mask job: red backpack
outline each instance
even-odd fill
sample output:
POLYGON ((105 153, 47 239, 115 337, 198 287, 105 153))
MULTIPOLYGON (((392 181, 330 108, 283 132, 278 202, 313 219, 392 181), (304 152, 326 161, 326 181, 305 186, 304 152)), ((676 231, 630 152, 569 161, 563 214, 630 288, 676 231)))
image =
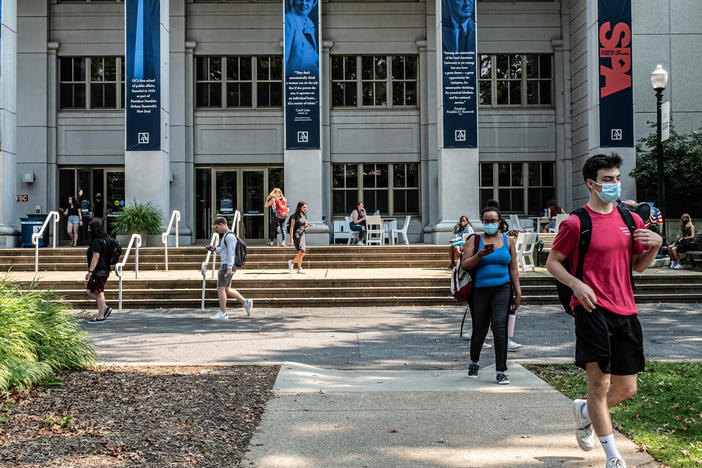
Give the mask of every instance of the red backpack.
POLYGON ((288 214, 289 214, 289 209, 287 203, 285 199, 278 199, 275 203, 276 216, 279 218, 287 218, 288 214))

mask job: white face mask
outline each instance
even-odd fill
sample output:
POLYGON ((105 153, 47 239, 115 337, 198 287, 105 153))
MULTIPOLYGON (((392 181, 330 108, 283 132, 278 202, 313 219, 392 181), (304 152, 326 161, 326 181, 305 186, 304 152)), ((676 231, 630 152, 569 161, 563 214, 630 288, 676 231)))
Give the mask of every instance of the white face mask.
POLYGON ((593 183, 602 187, 602 192, 596 192, 599 198, 606 203, 610 203, 615 202, 620 198, 621 194, 621 183, 614 183, 600 184, 593 181, 593 183))

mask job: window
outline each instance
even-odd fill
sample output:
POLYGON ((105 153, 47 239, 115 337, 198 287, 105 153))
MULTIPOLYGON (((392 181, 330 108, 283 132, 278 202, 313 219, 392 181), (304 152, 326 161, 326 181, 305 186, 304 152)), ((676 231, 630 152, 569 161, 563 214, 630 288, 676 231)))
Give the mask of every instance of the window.
POLYGON ((282 108, 282 56, 216 56, 206 57, 196 57, 196 108, 282 108))
POLYGON ((341 215, 348 216, 355 208, 357 201, 363 201, 367 212, 372 213, 379 211, 384 215, 419 214, 419 163, 413 163, 377 164, 373 163, 359 164, 332 164, 332 210, 334 215, 341 215))
POLYGON ((405 107, 417 105, 417 55, 387 56, 346 56, 339 55, 331 57, 332 96, 332 107, 405 107))
POLYGON ((515 107, 538 106, 552 106, 552 55, 542 54, 502 54, 490 55, 482 54, 480 58, 479 83, 480 105, 488 107, 499 107, 506 106, 515 107))
POLYGON ((117 109, 124 108, 125 83, 124 59, 120 57, 59 57, 59 101, 61 109, 117 109))
POLYGON ((489 199, 497 199, 504 213, 529 214, 542 214, 548 200, 555 197, 554 170, 554 162, 518 162, 514 163, 502 162, 480 163, 480 206, 484 206, 489 199))

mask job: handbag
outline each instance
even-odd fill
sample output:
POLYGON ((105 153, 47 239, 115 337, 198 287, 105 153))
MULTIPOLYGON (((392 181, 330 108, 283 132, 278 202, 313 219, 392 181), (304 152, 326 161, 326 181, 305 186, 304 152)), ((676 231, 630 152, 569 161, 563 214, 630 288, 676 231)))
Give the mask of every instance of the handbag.
MULTIPOLYGON (((474 276, 474 269, 470 271, 463 269, 461 261, 457 265, 453 267, 450 286, 451 293, 456 300, 461 303, 465 303, 469 301, 471 295, 473 290, 474 276)), ((474 254, 479 247, 480 239, 478 235, 472 234, 471 236, 474 240, 474 254)), ((461 253, 461 260, 462 258, 463 250, 461 253)))

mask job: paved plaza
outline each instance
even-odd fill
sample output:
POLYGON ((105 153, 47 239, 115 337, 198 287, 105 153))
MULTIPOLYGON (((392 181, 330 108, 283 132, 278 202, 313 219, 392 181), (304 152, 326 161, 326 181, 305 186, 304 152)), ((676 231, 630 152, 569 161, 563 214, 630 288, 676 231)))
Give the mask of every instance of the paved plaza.
MULTIPOLYGON (((108 362, 213 364, 282 363, 273 393, 243 464, 262 468, 367 467, 604 467, 604 455, 599 447, 589 453, 581 451, 574 440, 570 400, 523 368, 519 362, 571 362, 574 348, 573 321, 556 306, 523 306, 518 312, 516 339, 525 346, 509 355, 510 386, 497 386, 494 381, 493 349, 483 350, 481 375, 476 381, 466 378, 467 342, 457 334, 464 308, 450 307, 294 309, 256 309, 248 319, 240 308, 231 309, 229 321, 209 321, 212 310, 129 310, 103 324, 83 326, 95 341, 101 359, 108 362)), ((644 304, 639 307, 645 334, 647 359, 674 360, 701 360, 702 312, 698 304, 644 304)), ((617 432, 618 446, 631 467, 657 467, 658 463, 617 432)))

